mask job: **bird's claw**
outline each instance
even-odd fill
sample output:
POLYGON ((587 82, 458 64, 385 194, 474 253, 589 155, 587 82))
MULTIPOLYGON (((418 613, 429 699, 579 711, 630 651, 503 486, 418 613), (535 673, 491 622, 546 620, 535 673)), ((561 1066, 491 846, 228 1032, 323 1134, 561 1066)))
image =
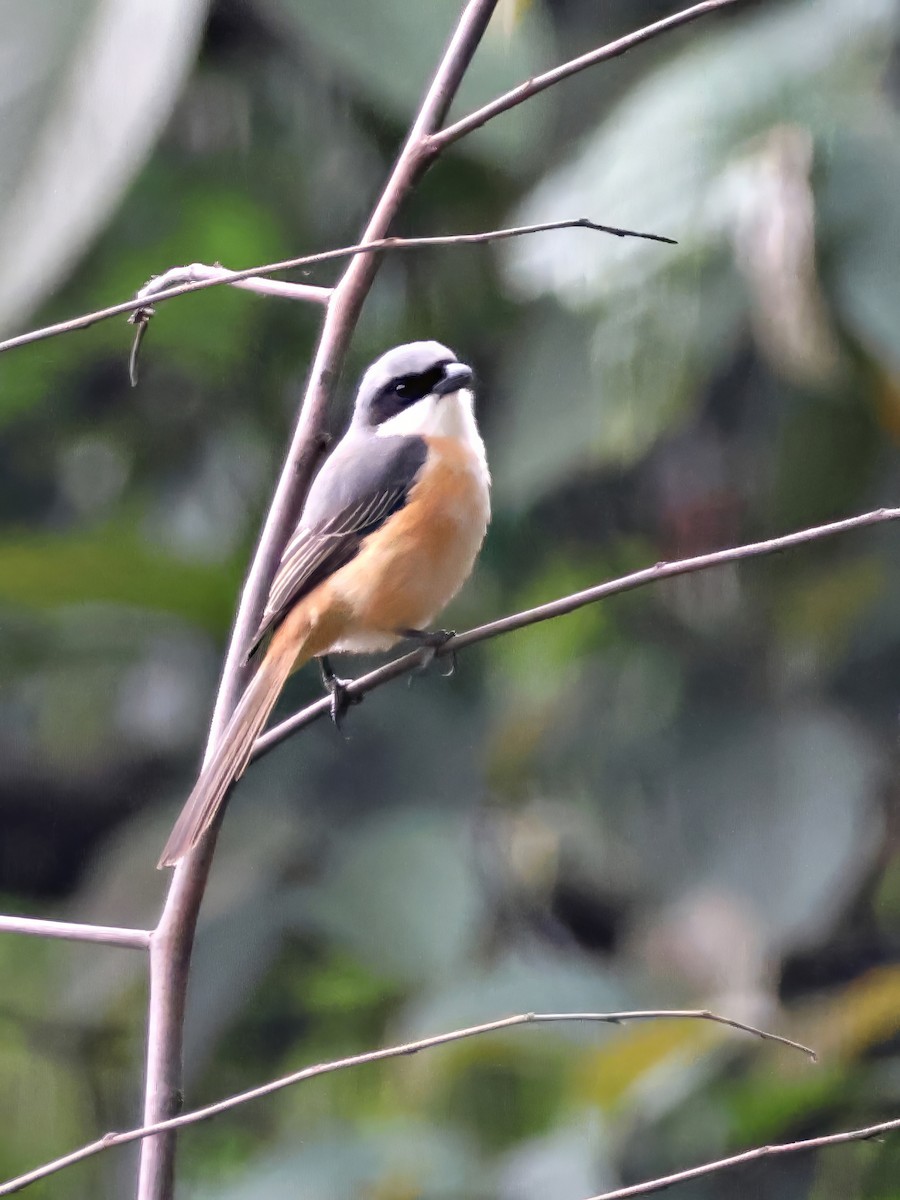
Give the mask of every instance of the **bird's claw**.
POLYGON ((326 656, 322 656, 319 661, 320 669, 323 685, 331 696, 330 713, 334 726, 342 733, 343 719, 350 708, 362 702, 364 696, 351 693, 348 687, 350 681, 338 677, 334 671, 329 660, 326 656))
MULTIPOLYGON (((408 629, 398 631, 403 637, 417 642, 425 649, 430 650, 429 654, 423 655, 422 660, 414 669, 408 680, 409 687, 414 676, 427 670, 442 647, 456 635, 456 631, 443 629, 428 631, 408 629)), ((454 674, 457 666, 456 653, 451 649, 447 656, 447 669, 440 673, 447 679, 454 674)))

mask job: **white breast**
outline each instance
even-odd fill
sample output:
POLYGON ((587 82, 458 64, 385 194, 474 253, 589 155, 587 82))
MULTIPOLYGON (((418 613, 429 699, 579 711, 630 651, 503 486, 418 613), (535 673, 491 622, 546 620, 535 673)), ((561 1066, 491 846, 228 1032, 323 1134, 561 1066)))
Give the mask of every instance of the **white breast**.
POLYGON ((427 396, 389 419, 379 426, 376 432, 380 437, 393 436, 446 437, 457 439, 471 450, 475 456, 480 477, 485 489, 489 488, 490 478, 485 449, 474 415, 474 394, 466 388, 457 392, 441 396, 427 396))

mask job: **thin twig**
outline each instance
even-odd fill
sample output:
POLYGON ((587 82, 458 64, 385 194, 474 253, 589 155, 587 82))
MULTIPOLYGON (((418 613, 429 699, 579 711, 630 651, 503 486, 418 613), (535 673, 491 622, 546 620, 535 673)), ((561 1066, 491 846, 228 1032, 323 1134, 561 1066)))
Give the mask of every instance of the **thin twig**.
POLYGON ((869 1126, 828 1135, 759 1147, 665 1176, 599 1194, 589 1200, 628 1200, 633 1197, 646 1196, 685 1182, 758 1160, 799 1153, 806 1153, 827 1147, 845 1144, 850 1142, 870 1140, 892 1132, 900 1131, 900 1118, 869 1126))
POLYGON ((442 149, 478 129, 497 116, 523 103, 539 93, 588 68, 620 56, 642 43, 717 10, 738 3, 740 0, 703 0, 703 2, 642 28, 526 81, 458 121, 444 128, 432 136, 432 144, 442 149))
MULTIPOLYGON (((879 509, 861 515, 762 541, 729 548, 674 562, 663 562, 530 609, 507 616, 456 635, 435 649, 417 649, 345 684, 350 697, 360 697, 380 686, 409 672, 434 658, 449 656, 471 645, 544 621, 565 615, 589 604, 669 578, 705 570, 751 558, 765 556, 864 527, 900 519, 900 509, 879 509)), ((298 730, 314 722, 330 712, 331 698, 325 697, 301 710, 264 733, 255 744, 253 758, 260 757, 298 730)))
MULTIPOLYGON (((456 234, 415 238, 383 237, 317 253, 234 271, 219 267, 218 275, 165 287, 152 295, 153 304, 225 284, 244 288, 257 277, 342 259, 379 253, 461 245, 479 245, 542 232, 572 228, 582 228, 618 237, 637 238, 675 245, 672 238, 657 234, 630 230, 596 223, 587 217, 465 234, 456 234)), ((145 308, 147 303, 142 290, 137 296, 129 300, 0 341, 0 353, 53 337, 88 328, 102 321, 145 308)), ((317 303, 327 303, 329 296, 294 294, 295 289, 305 288, 309 293, 332 293, 332 288, 315 288, 310 285, 271 282, 265 290, 261 279, 250 290, 295 299, 313 300, 317 303)), ((178 273, 188 268, 174 268, 178 273)))
POLYGON ((163 1132, 174 1130, 206 1120, 244 1104, 313 1078, 343 1070, 399 1057, 410 1056, 425 1050, 470 1038, 519 1026, 574 1022, 623 1024, 634 1021, 667 1020, 697 1020, 713 1022, 800 1051, 815 1061, 815 1052, 802 1044, 739 1021, 724 1017, 707 1010, 636 1010, 610 1013, 525 1013, 450 1032, 440 1034, 399 1045, 314 1065, 199 1109, 155 1124, 117 1133, 111 1133, 64 1156, 0 1185, 0 1196, 9 1195, 39 1180, 114 1146, 122 1145, 163 1132))
POLYGON ((0 919, 0 932, 16 933, 46 938, 95 943, 116 947, 142 949, 146 950, 150 943, 150 932, 145 930, 74 923, 4 915, 0 919))

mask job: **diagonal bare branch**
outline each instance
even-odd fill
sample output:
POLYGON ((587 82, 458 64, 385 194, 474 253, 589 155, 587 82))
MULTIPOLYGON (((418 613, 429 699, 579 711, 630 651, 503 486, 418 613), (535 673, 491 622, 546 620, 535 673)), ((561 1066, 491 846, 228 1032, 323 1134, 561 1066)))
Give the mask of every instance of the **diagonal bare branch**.
POLYGON ((311 1066, 196 1110, 170 1119, 123 1132, 111 1133, 68 1154, 0 1185, 0 1196, 10 1195, 38 1181, 108 1149, 201 1122, 242 1105, 313 1078, 355 1067, 406 1056, 473 1037, 526 1025, 541 1025, 561 1023, 604 1023, 620 1025, 630 1022, 658 1020, 695 1020, 712 1022, 800 1051, 815 1061, 815 1052, 802 1044, 745 1023, 721 1016, 708 1010, 636 1010, 608 1013, 524 1013, 398 1045, 311 1066))
POLYGON ((894 1119, 866 1127, 784 1143, 766 1145, 665 1176, 599 1194, 589 1200, 630 1200, 635 1197, 646 1196, 665 1190, 676 1185, 759 1160, 801 1153, 808 1153, 822 1148, 878 1138, 888 1133, 900 1131, 900 1119, 894 1119))
MULTIPOLYGON (((530 609, 510 615, 454 636, 437 649, 418 649, 390 662, 346 684, 349 697, 361 697, 374 689, 415 669, 432 658, 449 656, 471 645, 544 621, 565 615, 589 604, 670 578, 777 553, 853 530, 900 519, 900 509, 883 508, 842 520, 762 541, 729 548, 678 561, 663 562, 530 609)), ((330 713, 330 699, 326 697, 311 704, 266 732, 256 742, 253 758, 260 757, 298 730, 330 713)))
POLYGON ((518 106, 541 92, 586 69, 625 54, 636 46, 715 11, 736 4, 740 0, 704 0, 689 8, 676 13, 558 66, 521 84, 465 117, 442 129, 431 137, 431 144, 442 149, 473 132, 495 117, 518 106))
POLYGON ((0 341, 0 353, 54 337, 88 328, 104 320, 145 310, 149 302, 155 304, 209 288, 226 285, 241 287, 260 294, 327 304, 333 292, 333 288, 267 280, 264 276, 361 255, 463 245, 479 245, 543 232, 573 228, 582 228, 622 238, 635 238, 675 245, 673 239, 662 235, 601 224, 584 217, 564 220, 478 232, 412 238, 384 237, 347 246, 238 270, 194 264, 170 269, 140 289, 132 299, 0 341))

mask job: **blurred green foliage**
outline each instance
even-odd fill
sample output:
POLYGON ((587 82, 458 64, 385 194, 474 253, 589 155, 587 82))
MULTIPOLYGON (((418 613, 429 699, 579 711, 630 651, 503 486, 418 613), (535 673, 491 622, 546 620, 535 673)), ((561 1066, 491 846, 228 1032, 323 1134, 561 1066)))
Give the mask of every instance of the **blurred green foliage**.
MULTIPOLYGON (((182 1137, 182 1194, 226 1198, 352 1194, 569 1200, 750 1146, 900 1115, 900 894, 896 770, 900 621, 897 528, 886 525, 775 558, 670 581, 469 651, 449 682, 432 673, 379 692, 351 714, 348 740, 316 725, 254 767, 234 795, 204 909, 189 1000, 187 1104, 191 1107, 313 1062, 522 1011, 707 1005, 816 1045, 821 1065, 701 1024, 527 1028, 313 1081, 191 1130, 182 1137)), ((676 248, 570 231, 484 248, 440 249, 385 260, 360 326, 332 420, 338 431, 357 370, 390 343, 437 336, 474 364, 495 486, 495 520, 476 576, 448 617, 459 629, 645 565, 897 501, 900 424, 900 87, 897 0, 749 0, 560 86, 454 147, 408 204, 397 229, 429 234, 582 216, 677 237, 676 248)), ((277 470, 315 336, 319 310, 219 289, 162 306, 150 327, 138 389, 127 384, 128 327, 117 321, 0 356, 0 882, 6 911, 151 926, 167 882, 152 866, 195 769, 235 595, 277 470)), ((237 267, 354 241, 459 7, 458 2, 226 0, 160 8, 51 1, 10 8, 18 85, 0 97, 0 316, 9 332, 120 301, 157 271, 198 259, 237 267)), ((138 1117, 145 989, 139 954, 0 936, 0 1175, 9 1176, 138 1117)), ((454 112, 463 112, 529 75, 675 9, 656 0, 503 2, 454 112)), ((685 1196, 887 1200, 900 1194, 900 1138, 772 1163, 682 1189, 685 1196)), ((36 1195, 127 1195, 133 1158, 116 1151, 34 1189, 36 1195)), ((318 694, 314 671, 290 685, 285 711, 318 694)))

